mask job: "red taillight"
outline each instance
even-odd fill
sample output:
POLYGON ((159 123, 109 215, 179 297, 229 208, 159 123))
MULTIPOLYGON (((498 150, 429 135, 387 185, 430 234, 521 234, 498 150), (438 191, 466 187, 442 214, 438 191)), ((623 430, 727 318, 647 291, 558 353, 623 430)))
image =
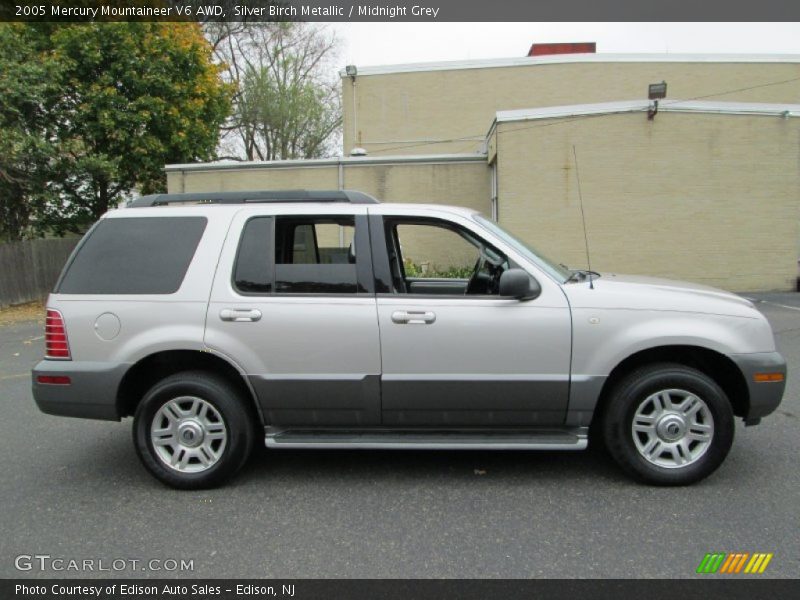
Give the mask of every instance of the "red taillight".
POLYGON ((41 384, 56 385, 71 385, 71 378, 68 376, 53 376, 41 375, 37 377, 37 383, 41 384))
POLYGON ((71 359, 68 339, 63 318, 59 311, 52 309, 47 309, 46 316, 45 334, 46 350, 45 358, 64 359, 71 359))

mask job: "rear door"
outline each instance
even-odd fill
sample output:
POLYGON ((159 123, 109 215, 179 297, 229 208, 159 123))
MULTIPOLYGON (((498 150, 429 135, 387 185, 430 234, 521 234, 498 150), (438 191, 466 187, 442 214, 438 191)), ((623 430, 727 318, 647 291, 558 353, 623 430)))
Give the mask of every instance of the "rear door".
POLYGON ((268 424, 279 426, 356 426, 380 423, 380 365, 379 340, 366 213, 365 207, 346 205, 304 205, 282 207, 280 214, 257 207, 244 209, 235 216, 220 259, 208 309, 205 342, 210 349, 230 357, 248 376, 268 424))
POLYGON ((571 340, 571 321, 567 300, 557 284, 531 267, 511 249, 488 239, 489 234, 465 216, 442 218, 440 213, 422 209, 382 206, 369 208, 382 353, 382 412, 384 425, 399 427, 532 427, 564 424, 568 399, 571 340), (523 267, 538 280, 543 290, 538 298, 526 302, 497 296, 497 281, 504 268, 523 267))

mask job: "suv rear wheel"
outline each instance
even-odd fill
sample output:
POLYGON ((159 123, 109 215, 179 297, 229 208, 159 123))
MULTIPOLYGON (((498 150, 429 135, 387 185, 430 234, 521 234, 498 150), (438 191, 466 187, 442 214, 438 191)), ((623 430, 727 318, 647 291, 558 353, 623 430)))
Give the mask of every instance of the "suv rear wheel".
POLYGON ((723 461, 730 449, 734 434, 734 421, 731 405, 723 390, 710 378, 702 372, 682 365, 667 363, 648 366, 633 372, 617 385, 610 398, 603 420, 603 438, 610 453, 623 468, 639 480, 656 485, 687 485, 704 478, 714 471, 723 461))
POLYGON ((250 454, 254 437, 254 423, 252 415, 240 393, 224 379, 201 372, 181 372, 166 378, 155 385, 147 392, 137 408, 133 426, 133 435, 137 454, 148 471, 167 485, 183 489, 196 489, 212 487, 220 484, 237 472, 250 454))

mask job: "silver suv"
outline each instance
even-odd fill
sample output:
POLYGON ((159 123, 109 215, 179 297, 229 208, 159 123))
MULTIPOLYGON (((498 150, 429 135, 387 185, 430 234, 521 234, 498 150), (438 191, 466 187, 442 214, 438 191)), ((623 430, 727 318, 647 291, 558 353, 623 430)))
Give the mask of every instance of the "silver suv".
POLYGON ((416 204, 382 204, 361 192, 268 192, 149 195, 133 201, 132 208, 108 212, 85 236, 69 260, 47 304, 46 357, 33 370, 33 394, 40 409, 48 414, 114 420, 132 415, 135 447, 145 467, 160 480, 179 489, 217 485, 240 469, 258 438, 270 448, 468 449, 581 450, 591 441, 601 443, 629 474, 652 484, 679 485, 698 481, 719 467, 732 445, 735 415, 752 425, 779 406, 785 386, 786 362, 777 352, 769 322, 744 298, 708 287, 649 278, 571 270, 550 261, 482 215, 464 208, 416 204))

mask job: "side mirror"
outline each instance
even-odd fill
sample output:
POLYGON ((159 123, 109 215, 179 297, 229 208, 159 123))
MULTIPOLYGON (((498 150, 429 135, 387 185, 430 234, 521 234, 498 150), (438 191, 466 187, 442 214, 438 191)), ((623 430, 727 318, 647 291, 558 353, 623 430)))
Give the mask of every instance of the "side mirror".
POLYGON ((537 298, 541 293, 541 288, 539 283, 525 271, 519 268, 512 268, 503 272, 499 281, 499 295, 502 297, 508 297, 515 298, 519 300, 531 300, 537 298))

